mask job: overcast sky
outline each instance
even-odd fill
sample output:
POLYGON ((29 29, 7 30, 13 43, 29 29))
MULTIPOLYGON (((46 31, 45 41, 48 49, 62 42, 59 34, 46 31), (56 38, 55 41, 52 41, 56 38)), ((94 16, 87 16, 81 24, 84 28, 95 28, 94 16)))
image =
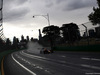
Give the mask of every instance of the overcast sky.
POLYGON ((15 36, 19 38, 20 38, 21 35, 27 36, 28 34, 31 38, 33 35, 33 38, 38 38, 38 29, 42 29, 43 27, 48 26, 48 22, 44 17, 40 16, 38 16, 34 18, 31 17, 34 15, 47 15, 45 14, 49 13, 50 19, 50 24, 52 25, 56 25, 60 27, 62 26, 62 24, 73 22, 79 25, 81 24, 89 21, 87 16, 93 11, 93 9, 92 11, 93 6, 97 6, 97 4, 96 0, 3 0, 4 2, 3 8, 3 12, 4 24, 3 22, 4 29, 4 33, 6 37, 12 39, 14 35, 15 36))

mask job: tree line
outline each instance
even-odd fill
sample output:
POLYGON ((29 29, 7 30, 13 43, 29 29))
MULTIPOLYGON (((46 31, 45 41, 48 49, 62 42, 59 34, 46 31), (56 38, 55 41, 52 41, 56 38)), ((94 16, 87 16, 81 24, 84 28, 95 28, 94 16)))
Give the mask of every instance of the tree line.
POLYGON ((68 23, 70 24, 63 24, 62 27, 52 25, 44 27, 42 31, 43 34, 44 32, 44 34, 43 38, 48 40, 50 43, 52 45, 60 42, 64 43, 68 42, 66 43, 72 44, 76 41, 80 40, 81 37, 80 34, 79 28, 77 24, 73 23, 68 23))
MULTIPOLYGON (((7 50, 15 50, 13 49, 17 50, 20 49, 27 48, 27 43, 28 43, 30 39, 29 40, 29 36, 26 37, 26 40, 22 34, 21 39, 22 40, 20 40, 14 36, 13 39, 12 43, 11 41, 8 37, 5 41, 0 38, 0 52, 7 50)), ((31 38, 31 41, 33 41, 33 38, 31 38)))

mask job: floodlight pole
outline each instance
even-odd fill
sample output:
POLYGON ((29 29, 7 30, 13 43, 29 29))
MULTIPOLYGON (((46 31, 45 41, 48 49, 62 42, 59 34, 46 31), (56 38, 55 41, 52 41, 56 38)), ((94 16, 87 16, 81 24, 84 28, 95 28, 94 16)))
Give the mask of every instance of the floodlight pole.
MULTIPOLYGON (((48 22, 48 26, 50 26, 50 22, 49 15, 47 12, 47 15, 34 15, 33 18, 36 16, 41 16, 45 18, 45 20, 46 18, 48 22)), ((50 39, 51 51, 53 47, 53 46, 51 34, 50 35, 50 39)), ((50 31, 51 31, 51 30, 50 29, 50 31)))
POLYGON ((89 46, 89 39, 87 27, 83 24, 82 24, 85 28, 86 29, 86 33, 88 44, 89 46))
POLYGON ((33 18, 36 16, 41 16, 45 18, 46 19, 47 19, 49 27, 50 25, 49 14, 47 12, 47 15, 34 15, 33 18))

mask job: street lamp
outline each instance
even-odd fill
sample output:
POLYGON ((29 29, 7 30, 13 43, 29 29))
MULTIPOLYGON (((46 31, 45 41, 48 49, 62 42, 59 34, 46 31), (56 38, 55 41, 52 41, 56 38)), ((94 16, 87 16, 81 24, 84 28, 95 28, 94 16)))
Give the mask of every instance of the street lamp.
MULTIPOLYGON (((48 22, 48 26, 50 26, 49 14, 47 12, 47 15, 34 15, 33 18, 36 16, 41 16, 45 18, 45 20, 46 18, 48 22)), ((51 49, 52 51, 52 47, 53 45, 51 35, 50 36, 50 41, 51 49)))
POLYGON ((33 18, 36 16, 42 16, 46 19, 48 20, 48 25, 50 26, 49 14, 47 12, 47 15, 34 15, 33 18))
POLYGON ((86 33, 88 44, 89 46, 89 41, 88 32, 87 27, 83 24, 82 24, 85 28, 86 29, 86 33))

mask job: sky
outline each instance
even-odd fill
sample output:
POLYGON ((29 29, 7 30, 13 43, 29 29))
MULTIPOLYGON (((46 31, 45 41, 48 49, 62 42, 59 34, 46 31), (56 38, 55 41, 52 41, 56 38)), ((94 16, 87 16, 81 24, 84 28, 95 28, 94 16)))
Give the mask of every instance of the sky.
POLYGON ((49 16, 50 22, 51 25, 55 25, 60 27, 63 25, 61 24, 71 23, 71 22, 75 23, 79 25, 83 23, 85 23, 89 21, 87 16, 94 10, 92 8, 95 6, 97 6, 97 4, 96 0, 3 0, 3 20, 4 34, 6 38, 10 38, 12 40, 14 36, 15 36, 20 39, 21 35, 24 35, 26 38, 27 34, 31 39, 31 37, 35 38, 39 38, 38 37, 39 34, 38 29, 41 29, 42 32, 43 27, 44 27, 48 26, 48 22, 47 19, 42 16, 36 16, 33 18, 34 15, 47 15, 48 12, 49 16))

